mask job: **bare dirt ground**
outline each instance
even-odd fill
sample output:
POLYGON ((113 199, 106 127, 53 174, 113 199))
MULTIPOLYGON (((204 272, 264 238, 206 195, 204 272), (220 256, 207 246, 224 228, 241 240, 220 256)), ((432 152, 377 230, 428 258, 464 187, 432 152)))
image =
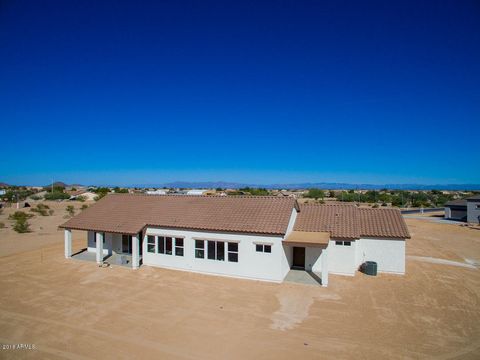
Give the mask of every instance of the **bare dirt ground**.
MULTIPOLYGON (((67 358, 76 359, 99 358, 258 359, 327 358, 342 359, 375 357, 385 359, 424 358, 447 359, 479 359, 480 353, 480 230, 417 219, 407 219, 412 236, 407 245, 407 272, 406 276, 384 275, 369 277, 357 272, 355 277, 330 276, 329 288, 291 284, 275 284, 202 275, 143 266, 135 271, 122 267, 99 268, 93 263, 63 259, 63 232, 55 230, 64 214, 59 203, 58 218, 35 218, 31 220, 34 233, 19 235, 8 229, 0 229, 0 287, 0 344, 35 344, 35 350, 0 350, 0 358, 67 358)), ((75 251, 85 247, 85 232, 73 232, 75 251)), ((0 220, 5 222, 5 213, 0 220)))

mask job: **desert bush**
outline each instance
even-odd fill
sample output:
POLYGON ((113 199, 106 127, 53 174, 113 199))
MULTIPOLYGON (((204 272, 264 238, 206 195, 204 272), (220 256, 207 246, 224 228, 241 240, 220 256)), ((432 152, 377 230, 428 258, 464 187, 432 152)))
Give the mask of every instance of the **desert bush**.
POLYGON ((45 196, 45 200, 63 200, 71 198, 69 197, 71 196, 63 192, 54 191, 54 192, 47 193, 45 196))
POLYGON ((31 199, 36 201, 44 199, 42 198, 44 197, 37 195, 34 195, 30 196, 31 199))
POLYGON ((22 217, 17 219, 13 227, 14 230, 18 233, 23 233, 30 232, 30 225, 28 222, 26 217, 22 217))
POLYGON ((81 202, 85 202, 87 198, 86 197, 86 196, 81 195, 79 196, 78 196, 74 199, 81 202))
POLYGON ((2 222, 0 222, 0 229, 1 229, 5 228, 5 224, 2 222))
POLYGON ((29 210, 31 211, 39 214, 42 216, 48 216, 50 207, 47 205, 41 203, 34 207, 29 210))
POLYGON ((49 209, 48 212, 51 217, 54 213, 54 210, 53 209, 49 209))
POLYGON ((21 219, 23 219, 28 220, 26 219, 31 218, 35 215, 31 214, 29 214, 22 211, 17 211, 12 214, 9 215, 9 220, 12 220, 17 221, 21 219))
POLYGON ((74 216, 75 212, 75 210, 74 206, 70 205, 69 204, 66 208, 66 212, 71 216, 74 216))
POLYGON ((88 205, 84 204, 83 204, 80 209, 83 211, 84 210, 88 208, 88 205))

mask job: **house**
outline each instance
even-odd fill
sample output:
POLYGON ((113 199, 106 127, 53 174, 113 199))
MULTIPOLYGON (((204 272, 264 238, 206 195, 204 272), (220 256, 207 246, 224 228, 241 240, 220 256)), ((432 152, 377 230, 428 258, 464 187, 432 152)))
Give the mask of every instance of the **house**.
POLYGON ((88 189, 79 189, 81 190, 70 191, 66 191, 67 194, 70 195, 70 200, 74 200, 78 198, 80 196, 84 197, 86 201, 92 201, 96 198, 98 194, 95 193, 87 190, 88 189))
POLYGON ((475 196, 468 197, 464 199, 460 199, 447 202, 445 205, 445 218, 453 220, 463 221, 474 224, 480 224, 480 195, 473 195, 475 196))
POLYGON ((187 190, 185 194, 188 195, 205 195, 205 194, 210 191, 206 189, 190 189, 192 190, 187 190))
POLYGON ((159 189, 155 189, 157 190, 147 190, 145 193, 145 194, 150 195, 165 195, 167 194, 167 190, 159 189))
POLYGON ((59 227, 65 229, 65 257, 72 258, 71 230, 82 230, 87 232, 87 253, 94 254, 97 263, 102 264, 105 257, 123 254, 131 257, 131 267, 138 268, 140 264, 203 273, 277 282, 282 282, 291 268, 302 269, 319 274, 325 287, 328 283, 328 273, 354 275, 359 266, 366 261, 377 261, 378 271, 400 274, 405 274, 405 240, 410 237, 407 227, 399 211, 395 209, 363 209, 347 204, 323 205, 300 205, 293 197, 259 196, 198 196, 110 194, 59 227))

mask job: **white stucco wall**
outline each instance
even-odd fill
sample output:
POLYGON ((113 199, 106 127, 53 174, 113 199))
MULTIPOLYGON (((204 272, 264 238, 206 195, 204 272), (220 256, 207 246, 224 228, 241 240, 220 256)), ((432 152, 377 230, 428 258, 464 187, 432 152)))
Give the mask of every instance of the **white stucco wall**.
POLYGON ((317 273, 321 273, 322 269, 321 270, 322 258, 322 250, 324 249, 317 247, 306 247, 305 250, 305 270, 308 271, 312 271, 317 273))
MULTIPOLYGON (((282 281, 286 274, 285 268, 288 264, 281 237, 244 234, 218 233, 166 229, 160 228, 147 228, 143 243, 143 264, 147 265, 212 274, 278 282, 282 281), (238 263, 227 261, 227 251, 225 251, 225 261, 207 259, 207 253, 204 259, 195 259, 195 240, 210 240, 238 242, 238 263), (178 237, 184 237, 184 257, 164 254, 154 254, 147 252, 147 235, 178 237), (272 246, 271 253, 256 252, 255 247, 256 243, 268 244, 272 246)), ((224 248, 227 249, 227 243, 224 248)))
POLYGON ((405 274, 405 240, 401 239, 396 240, 388 239, 373 239, 364 238, 357 240, 356 255, 356 268, 366 261, 373 261, 377 262, 377 271, 381 272, 401 274, 405 274))
MULTIPOLYGON (((336 245, 335 240, 330 240, 328 247, 328 269, 329 273, 339 274, 344 275, 354 275, 357 269, 355 259, 356 261, 356 241, 351 241, 351 246, 336 245)), ((345 241, 343 240, 337 240, 340 241, 345 241)))
MULTIPOLYGON (((105 233, 105 242, 103 246, 103 254, 106 255, 111 255, 112 253, 112 235, 114 234, 109 233, 105 233)), ((96 252, 96 247, 95 232, 92 231, 88 231, 87 234, 88 241, 87 250, 90 252, 96 252)))

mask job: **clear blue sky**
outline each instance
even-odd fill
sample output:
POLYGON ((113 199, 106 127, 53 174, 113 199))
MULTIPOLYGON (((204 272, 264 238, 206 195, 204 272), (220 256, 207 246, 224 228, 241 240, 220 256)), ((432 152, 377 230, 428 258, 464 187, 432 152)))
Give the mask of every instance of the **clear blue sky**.
POLYGON ((0 111, 1 135, 0 182, 44 184, 52 179, 93 184, 159 183, 176 180, 216 180, 265 183, 316 181, 380 183, 480 183, 480 1, 351 1, 237 1, 166 1, 4 1, 0 1, 0 111))

